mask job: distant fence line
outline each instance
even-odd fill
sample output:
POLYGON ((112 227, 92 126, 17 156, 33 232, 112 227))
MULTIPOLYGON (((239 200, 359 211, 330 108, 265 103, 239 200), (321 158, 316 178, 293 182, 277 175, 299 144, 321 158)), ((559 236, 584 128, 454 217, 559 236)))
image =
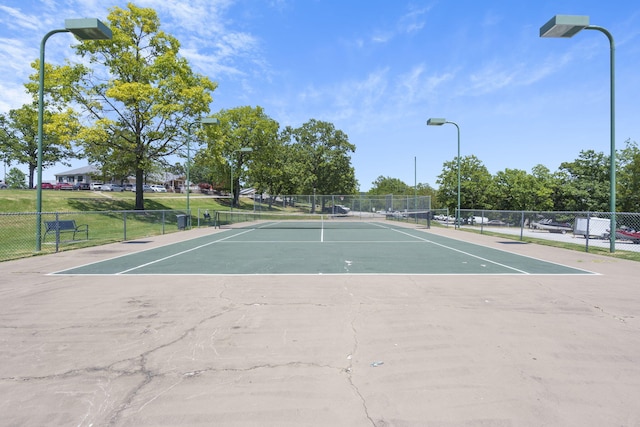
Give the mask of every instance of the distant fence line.
POLYGON ((296 208, 304 213, 318 213, 322 210, 326 213, 331 213, 334 207, 338 206, 345 207, 354 212, 374 212, 383 211, 387 212, 402 211, 423 211, 431 209, 431 196, 397 195, 324 195, 256 195, 252 196, 255 210, 277 206, 283 208, 289 207, 296 208))
MULTIPOLYGON (((213 212, 200 208, 189 213, 183 210, 116 211, 66 212, 40 212, 41 226, 41 250, 36 253, 36 222, 39 215, 33 212, 19 213, 0 213, 0 261, 23 258, 39 254, 55 253, 59 251, 138 239, 177 231, 193 227, 210 226, 213 212), (73 225, 82 229, 75 233, 69 227, 73 225)), ((460 211, 461 228, 471 228, 514 236, 520 239, 527 237, 561 241, 583 246, 587 252, 590 247, 609 248, 611 212, 580 212, 473 210, 464 209, 460 211)), ((445 209, 430 209, 430 197, 394 196, 373 197, 353 196, 296 196, 254 197, 253 210, 283 209, 307 213, 345 213, 352 215, 378 213, 392 213, 392 217, 419 218, 411 212, 428 212, 432 225, 455 227, 455 214, 445 209)), ((640 252, 640 213, 616 213, 616 250, 640 252)))
MULTIPOLYGON (((519 236, 521 241, 524 237, 529 237, 566 242, 583 246, 588 253, 590 247, 610 248, 610 224, 613 213, 607 212, 561 211, 526 211, 482 210, 460 209, 461 228, 473 227, 481 232, 488 231, 504 234, 519 236)), ((617 212, 615 216, 616 222, 615 250, 640 252, 640 213, 623 213, 617 212)), ((433 210, 434 219, 440 224, 455 227, 455 214, 445 209, 433 210)))

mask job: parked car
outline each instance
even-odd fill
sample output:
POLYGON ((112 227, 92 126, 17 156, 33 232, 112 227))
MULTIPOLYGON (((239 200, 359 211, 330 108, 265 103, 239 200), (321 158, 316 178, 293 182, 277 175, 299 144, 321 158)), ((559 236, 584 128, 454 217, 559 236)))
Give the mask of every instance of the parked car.
MULTIPOLYGON (((44 182, 42 183, 41 184, 41 189, 54 189, 54 185, 50 183, 46 183, 44 182)), ((34 188, 36 188, 35 186, 34 188)))
POLYGON ((55 184, 54 189, 57 190, 73 190, 74 188, 73 184, 64 182, 59 183, 55 184))
POLYGON ((100 191, 102 187, 103 184, 98 182, 94 182, 96 183, 91 183, 90 186, 91 190, 98 191, 100 191))
POLYGON ((124 187, 122 185, 116 184, 110 184, 109 187, 110 187, 110 191, 113 191, 120 192, 124 191, 124 187))
POLYGON ((4 182, 0 182, 0 189, 7 189, 8 187, 4 182))
POLYGON ((489 220, 486 224, 486 225, 493 226, 504 226, 509 225, 505 222, 500 220, 489 220))
MULTIPOLYGON (((142 187, 142 191, 145 192, 154 192, 154 191, 151 186, 151 185, 144 184, 142 187)), ((132 191, 136 191, 136 187, 134 187, 132 191)))
POLYGON ((90 190, 90 184, 85 182, 79 182, 81 183, 76 183, 73 187, 74 190, 90 190))
POLYGON ((127 184, 124 186, 124 190, 127 191, 135 191, 135 186, 131 184, 127 184))
POLYGON ((349 213, 350 209, 347 207, 340 205, 335 205, 333 206, 327 206, 324 208, 324 212, 330 214, 341 215, 345 215, 349 213))
POLYGON ((466 219, 466 223, 469 224, 473 225, 486 224, 490 221, 487 217, 477 216, 471 216, 466 219))
POLYGON ((162 185, 152 185, 150 186, 152 190, 152 191, 157 192, 161 192, 165 193, 167 192, 166 188, 162 185))

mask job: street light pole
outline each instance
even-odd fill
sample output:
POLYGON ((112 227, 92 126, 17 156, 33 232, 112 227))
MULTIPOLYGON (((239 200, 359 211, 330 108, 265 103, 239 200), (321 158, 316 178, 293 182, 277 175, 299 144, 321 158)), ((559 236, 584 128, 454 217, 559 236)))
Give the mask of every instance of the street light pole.
POLYGON ((459 228, 460 226, 461 195, 461 182, 460 159, 460 129, 457 123, 441 118, 431 118, 427 120, 427 125, 436 126, 441 126, 445 124, 452 124, 456 126, 457 130, 457 208, 455 224, 455 228, 459 228))
POLYGON ((186 213, 190 219, 191 216, 190 211, 190 146, 192 131, 192 126, 198 124, 205 125, 219 125, 219 120, 216 118, 206 117, 187 125, 187 153, 186 176, 186 213))
POLYGON ((617 229, 616 222, 616 172, 615 131, 615 46, 613 37, 609 31, 602 27, 598 26, 589 25, 589 17, 577 15, 556 15, 540 28, 540 37, 549 38, 569 38, 576 34, 583 29, 600 31, 608 38, 610 46, 610 166, 610 211, 611 215, 610 226, 610 252, 614 254, 615 250, 616 231, 617 229))
POLYGON ((41 251, 41 224, 42 202, 42 183, 43 143, 44 101, 45 61, 45 48, 46 42, 53 34, 64 32, 71 32, 81 40, 107 40, 112 38, 112 33, 110 29, 100 21, 94 18, 87 18, 83 19, 65 19, 65 29, 58 29, 48 32, 41 41, 40 46, 39 71, 38 106, 38 125, 37 148, 36 201, 36 252, 41 251))

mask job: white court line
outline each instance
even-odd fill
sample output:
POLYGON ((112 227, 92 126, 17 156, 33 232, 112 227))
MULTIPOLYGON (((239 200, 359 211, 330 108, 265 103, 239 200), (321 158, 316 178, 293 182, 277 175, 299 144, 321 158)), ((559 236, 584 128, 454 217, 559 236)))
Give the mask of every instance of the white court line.
MULTIPOLYGON (((396 276, 468 276, 472 277, 481 276, 507 276, 522 277, 523 274, 512 272, 514 273, 354 273, 350 272, 348 273, 145 273, 135 275, 137 276, 173 276, 177 277, 190 276, 234 277, 259 276, 269 276, 273 277, 284 276, 372 276, 387 276, 391 277, 396 276)), ((565 276, 569 277, 582 276, 599 276, 599 273, 592 273, 584 270, 574 269, 578 271, 583 271, 583 273, 527 273, 526 276, 565 276)), ((81 273, 82 276, 112 276, 115 274, 107 273, 81 273)), ((60 276, 77 276, 80 274, 70 273, 61 273, 60 276)))
POLYGON ((173 254, 169 256, 152 261, 120 272, 115 273, 115 275, 125 274, 131 271, 151 265, 183 254, 188 253, 201 248, 224 241, 233 237, 244 234, 255 230, 253 229, 249 229, 245 231, 237 234, 236 234, 201 245, 184 251, 173 254))
POLYGON ((496 265, 515 271, 516 271, 527 275, 531 273, 510 266, 487 259, 464 251, 457 249, 438 243, 432 241, 428 239, 425 239, 421 237, 412 235, 401 230, 393 229, 395 231, 399 233, 414 237, 419 240, 439 246, 452 251, 458 252, 465 255, 496 265))

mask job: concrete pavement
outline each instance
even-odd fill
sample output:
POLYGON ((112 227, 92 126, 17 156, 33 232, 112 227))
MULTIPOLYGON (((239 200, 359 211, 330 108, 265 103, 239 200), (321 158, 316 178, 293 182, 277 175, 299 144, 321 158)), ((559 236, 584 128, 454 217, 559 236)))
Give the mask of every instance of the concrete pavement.
MULTIPOLYGON (((640 426, 640 309, 639 264, 590 254, 515 242, 451 229, 431 229, 437 233, 600 273, 592 276, 386 276, 51 276, 46 273, 183 239, 183 233, 148 238, 144 244, 122 243, 0 263, 0 425, 12 426, 364 426, 640 426)), ((218 231, 208 228, 183 232, 195 236, 218 231)))

